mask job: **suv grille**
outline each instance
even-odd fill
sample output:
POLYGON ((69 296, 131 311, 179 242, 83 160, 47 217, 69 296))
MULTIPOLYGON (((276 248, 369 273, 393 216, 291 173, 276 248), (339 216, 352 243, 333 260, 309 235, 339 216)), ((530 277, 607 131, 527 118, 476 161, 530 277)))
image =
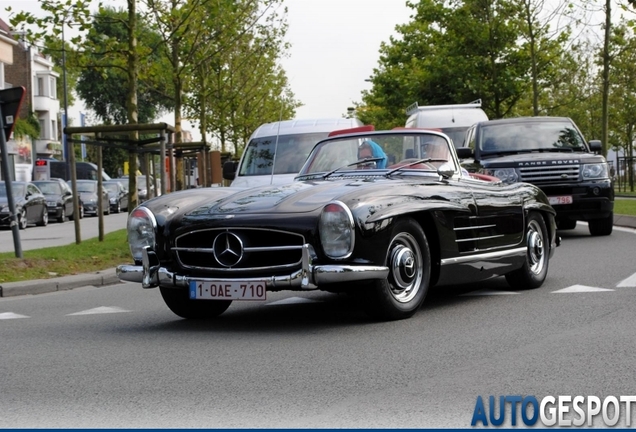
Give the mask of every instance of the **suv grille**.
POLYGON ((172 249, 176 254, 180 265, 185 268, 227 272, 268 270, 273 271, 296 267, 301 263, 302 249, 304 242, 304 237, 298 234, 281 231, 253 228, 218 228, 189 232, 176 238, 175 245, 172 249))
POLYGON ((579 165, 560 165, 556 166, 547 166, 525 167, 519 168, 521 181, 530 183, 553 182, 557 181, 566 182, 578 182, 579 178, 579 165))

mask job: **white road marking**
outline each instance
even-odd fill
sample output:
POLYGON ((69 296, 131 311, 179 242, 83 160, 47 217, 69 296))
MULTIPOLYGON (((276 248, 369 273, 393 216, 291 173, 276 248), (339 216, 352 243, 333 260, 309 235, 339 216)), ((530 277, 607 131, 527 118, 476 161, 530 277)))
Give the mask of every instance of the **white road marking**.
POLYGON ((22 315, 11 312, 7 312, 3 313, 0 313, 0 320, 5 319, 12 319, 27 318, 31 318, 28 316, 22 315))
POLYGON ((127 312, 131 312, 130 310, 126 310, 118 307, 99 307, 91 309, 75 313, 67 314, 66 316, 84 315, 97 314, 118 313, 127 312))
POLYGON ((554 293, 571 293, 592 292, 599 292, 614 291, 613 289, 609 289, 596 287, 592 287, 583 285, 575 285, 559 290, 551 292, 554 293))
POLYGON ((484 290, 478 290, 463 294, 460 295, 463 296, 478 296, 499 295, 509 295, 520 294, 517 292, 494 290, 482 289, 484 290))
POLYGON ((617 286, 618 287, 636 287, 636 273, 634 273, 634 274, 620 282, 617 286))
POLYGON ((313 303, 320 302, 320 301, 307 298, 297 297, 291 297, 284 299, 265 304, 268 305, 266 306, 273 305, 293 304, 306 303, 313 303))

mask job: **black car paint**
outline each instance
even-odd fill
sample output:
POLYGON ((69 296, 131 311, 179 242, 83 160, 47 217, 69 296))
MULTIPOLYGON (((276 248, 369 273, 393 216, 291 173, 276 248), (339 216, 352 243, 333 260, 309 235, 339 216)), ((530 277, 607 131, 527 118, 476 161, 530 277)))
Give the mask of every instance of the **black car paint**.
MULTIPOLYGON (((19 215, 22 211, 26 211, 27 225, 46 225, 48 222, 48 218, 45 222, 44 214, 48 215, 45 196, 41 192, 36 186, 31 185, 34 189, 28 193, 29 186, 29 182, 12 182, 16 215, 19 215), (16 186, 23 185, 25 194, 17 194, 16 186)), ((12 220, 10 213, 3 213, 0 216, 0 225, 5 226, 9 226, 12 220)), ((0 207, 4 207, 8 204, 8 200, 5 195, 0 198, 0 207)), ((0 188, 6 191, 6 186, 4 182, 0 182, 0 188)))
POLYGON ((55 218, 59 222, 63 222, 67 217, 72 220, 74 216, 73 205, 73 196, 72 191, 68 185, 62 180, 37 180, 35 181, 31 182, 40 188, 46 199, 49 216, 55 218), (46 184, 59 185, 60 191, 62 193, 44 193, 47 191, 46 184), (57 203, 55 206, 48 206, 48 201, 57 203))
MULTIPOLYGON (((159 233, 158 239, 169 239, 160 245, 159 260, 174 272, 178 269, 176 255, 171 250, 175 245, 175 238, 191 231, 225 227, 230 219, 232 225, 269 230, 280 229, 301 234, 305 241, 319 246, 317 221, 324 205, 336 199, 350 207, 356 221, 356 242, 353 255, 358 263, 384 262, 390 228, 397 218, 412 214, 421 223, 430 239, 440 247, 436 254, 434 276, 439 285, 464 282, 469 274, 470 280, 483 280, 494 276, 510 265, 518 265, 525 257, 501 259, 500 266, 484 269, 475 269, 474 265, 462 263, 441 265, 442 261, 461 255, 466 256, 475 255, 491 249, 520 244, 523 240, 524 212, 515 209, 523 200, 527 201, 526 211, 536 209, 550 215, 555 213, 543 194, 535 187, 521 183, 501 187, 498 194, 490 197, 485 191, 493 189, 482 182, 463 178, 459 180, 426 180, 422 182, 421 192, 414 201, 412 179, 396 179, 357 180, 353 179, 298 182, 273 188, 264 187, 241 190, 229 188, 204 188, 174 193, 148 201, 143 204, 155 214, 159 233), (492 236, 490 240, 456 243, 455 225, 481 226, 484 220, 496 221, 500 231, 489 233, 487 228, 471 230, 484 238, 492 236), (167 209, 177 209, 169 218, 163 217, 167 209), (479 206, 481 214, 475 213, 479 206), (509 209, 502 212, 506 205, 509 209)), ((327 257, 317 248, 320 263, 338 262, 327 257)), ((221 276, 223 272, 206 271, 208 277, 221 276)), ((553 226, 551 232, 552 243, 556 242, 553 226)))

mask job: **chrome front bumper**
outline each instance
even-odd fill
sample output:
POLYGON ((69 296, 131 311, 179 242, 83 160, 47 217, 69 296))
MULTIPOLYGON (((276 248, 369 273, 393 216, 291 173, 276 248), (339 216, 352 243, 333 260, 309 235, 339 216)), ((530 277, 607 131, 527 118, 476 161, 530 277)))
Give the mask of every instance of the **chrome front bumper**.
POLYGON ((302 249, 302 268, 288 275, 272 276, 265 278, 209 278, 180 275, 161 267, 155 252, 148 247, 144 248, 142 255, 142 265, 119 265, 116 270, 118 278, 123 281, 141 283, 144 288, 164 287, 169 288, 188 288, 191 281, 211 281, 221 283, 237 280, 259 282, 265 280, 268 290, 301 289, 311 290, 325 284, 349 282, 366 280, 383 279, 388 276, 389 268, 384 266, 352 265, 312 265, 316 255, 311 245, 305 244, 302 249))

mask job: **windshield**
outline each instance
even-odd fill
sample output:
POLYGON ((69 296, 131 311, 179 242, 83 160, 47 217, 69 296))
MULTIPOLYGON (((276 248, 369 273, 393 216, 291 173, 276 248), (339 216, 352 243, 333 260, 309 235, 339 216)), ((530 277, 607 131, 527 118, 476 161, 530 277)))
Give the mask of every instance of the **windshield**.
POLYGON ((78 182, 77 184, 77 188, 78 192, 88 193, 92 193, 96 192, 97 188, 97 183, 89 182, 78 182))
POLYGON ((103 185, 104 189, 105 189, 110 192, 117 193, 119 190, 117 184, 108 183, 104 183, 103 185))
POLYGON ((413 133, 388 133, 358 135, 351 137, 334 138, 320 143, 311 153, 300 174, 329 173, 335 171, 348 171, 355 170, 359 174, 364 172, 358 171, 363 169, 382 170, 392 170, 404 166, 404 170, 398 170, 402 172, 411 170, 436 172, 442 165, 449 164, 448 168, 458 172, 449 141, 444 135, 439 133, 418 131, 413 133))
POLYGON ((455 148, 462 147, 468 127, 457 127, 453 128, 441 128, 440 131, 449 136, 453 142, 455 148))
MULTIPOLYGON (((13 183, 11 184, 13 195, 14 196, 21 196, 25 195, 25 185, 22 183, 13 183)), ((0 182, 0 197, 6 197, 7 195, 6 190, 6 186, 4 182, 0 182)))
POLYGON ((586 151, 583 138, 576 128, 570 122, 565 121, 561 122, 532 122, 513 124, 507 123, 488 125, 483 125, 477 144, 483 153, 489 153, 532 151, 586 151))
POLYGON ((239 169, 239 175, 245 176, 264 175, 271 175, 274 168, 274 174, 295 174, 299 172, 309 153, 318 141, 327 137, 328 132, 319 133, 287 135, 256 138, 251 141, 246 148, 242 163, 239 169))
POLYGON ((41 191, 45 195, 62 195, 62 189, 59 183, 55 182, 33 182, 41 191))

